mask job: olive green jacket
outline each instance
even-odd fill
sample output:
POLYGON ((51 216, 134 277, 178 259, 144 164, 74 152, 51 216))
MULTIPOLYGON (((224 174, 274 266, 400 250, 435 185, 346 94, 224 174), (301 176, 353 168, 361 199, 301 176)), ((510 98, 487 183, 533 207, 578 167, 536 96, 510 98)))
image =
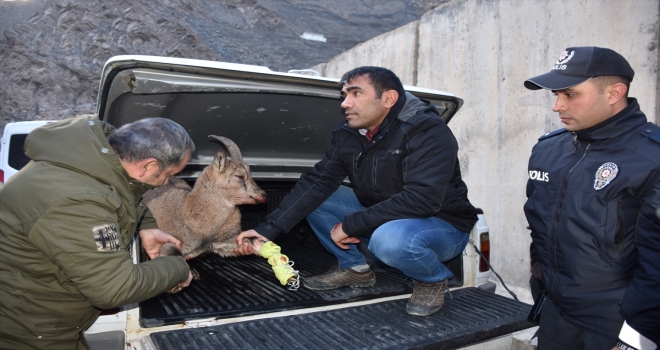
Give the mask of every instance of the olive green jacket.
MULTIPOLYGON (((129 249, 141 215, 146 208, 140 201, 142 194, 152 187, 129 177, 105 137, 115 129, 92 116, 80 116, 34 129, 26 142, 26 154, 33 160, 0 188, 0 348, 74 349, 87 347, 79 334, 97 319, 100 310, 142 301, 162 293, 188 277, 189 265, 180 257, 162 257, 139 264, 133 264, 129 249)), ((157 227, 152 220, 142 225, 140 229, 157 227)))

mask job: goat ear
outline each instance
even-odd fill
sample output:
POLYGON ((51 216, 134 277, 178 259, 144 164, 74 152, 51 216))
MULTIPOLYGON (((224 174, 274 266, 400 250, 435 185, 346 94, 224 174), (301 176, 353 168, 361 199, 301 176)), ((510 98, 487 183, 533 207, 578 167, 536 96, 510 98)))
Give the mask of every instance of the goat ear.
POLYGON ((221 149, 216 152, 213 164, 216 172, 223 172, 225 171, 227 159, 225 151, 221 149))

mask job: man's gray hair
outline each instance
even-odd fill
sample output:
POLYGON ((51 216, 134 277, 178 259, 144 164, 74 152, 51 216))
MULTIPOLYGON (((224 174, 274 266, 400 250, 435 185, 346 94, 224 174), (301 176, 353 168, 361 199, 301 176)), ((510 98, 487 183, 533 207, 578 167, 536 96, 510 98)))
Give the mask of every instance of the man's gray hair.
POLYGON ((108 141, 122 161, 131 163, 154 157, 158 162, 161 171, 169 167, 180 165, 187 155, 191 155, 195 150, 195 146, 187 131, 180 125, 170 119, 162 118, 146 118, 124 125, 108 136, 108 141))

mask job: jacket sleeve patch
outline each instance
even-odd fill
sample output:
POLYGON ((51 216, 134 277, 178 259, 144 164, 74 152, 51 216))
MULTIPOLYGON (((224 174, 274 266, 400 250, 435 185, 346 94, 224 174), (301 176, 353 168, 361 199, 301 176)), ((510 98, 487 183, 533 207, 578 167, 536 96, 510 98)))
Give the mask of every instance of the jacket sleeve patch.
POLYGON ((115 224, 108 224, 104 225, 98 226, 92 229, 98 252, 99 251, 111 251, 120 249, 119 240, 117 230, 115 224))

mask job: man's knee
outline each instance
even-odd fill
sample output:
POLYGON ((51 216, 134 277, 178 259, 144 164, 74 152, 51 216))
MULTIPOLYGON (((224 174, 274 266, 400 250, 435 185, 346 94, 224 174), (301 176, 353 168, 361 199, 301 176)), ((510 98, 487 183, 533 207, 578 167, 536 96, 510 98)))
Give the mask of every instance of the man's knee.
POLYGON ((374 234, 369 238, 368 242, 368 249, 375 254, 388 252, 392 249, 391 245, 388 241, 385 236, 377 234, 375 231, 374 234))
POLYGON ((373 253, 375 257, 387 263, 387 261, 391 261, 393 258, 401 256, 404 250, 401 244, 395 243, 397 240, 390 236, 383 234, 378 234, 377 230, 369 239, 368 250, 373 253))

